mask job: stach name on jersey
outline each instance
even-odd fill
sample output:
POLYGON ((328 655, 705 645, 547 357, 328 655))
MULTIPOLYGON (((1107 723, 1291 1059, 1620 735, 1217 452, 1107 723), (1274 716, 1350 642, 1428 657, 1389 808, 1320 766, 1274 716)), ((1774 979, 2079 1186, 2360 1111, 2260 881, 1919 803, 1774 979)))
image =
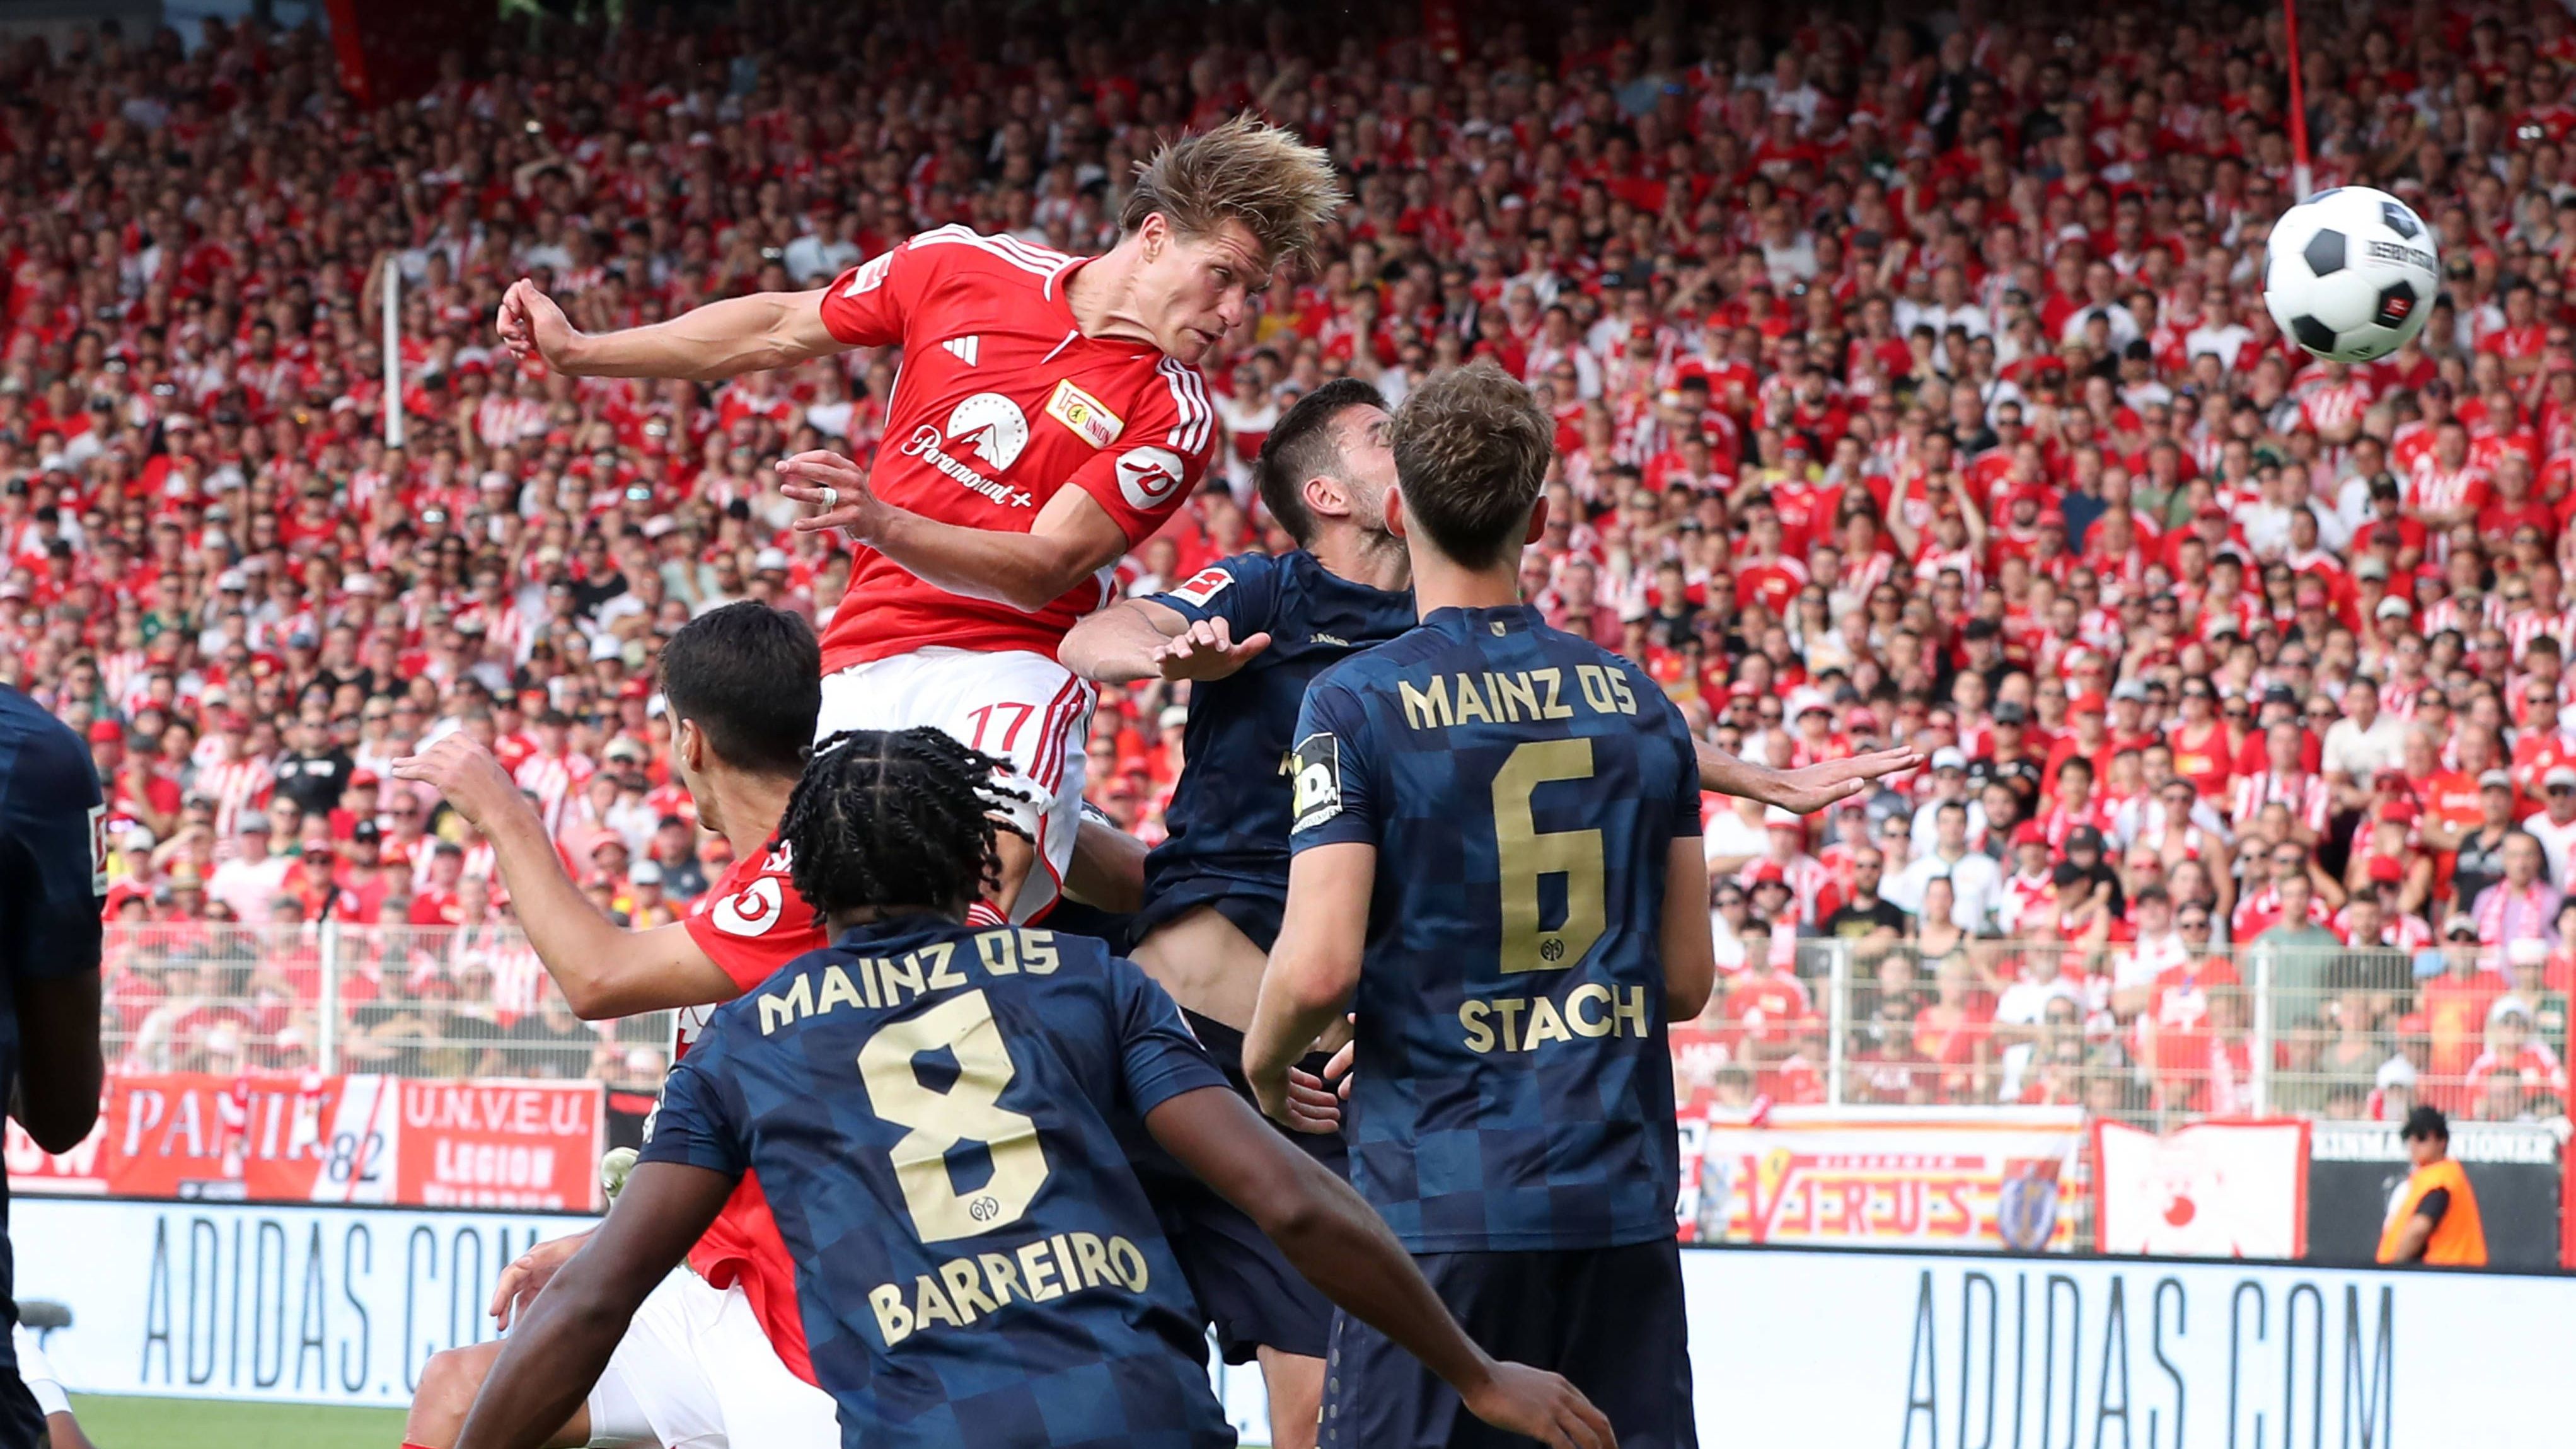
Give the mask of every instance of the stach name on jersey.
MULTIPOLYGON (((1576 690, 1569 696, 1563 668, 1433 674, 1422 686, 1401 677, 1396 683, 1408 727, 1416 731, 1478 723, 1502 724, 1575 718, 1577 701, 1594 715, 1638 715, 1636 694, 1621 671, 1595 664, 1574 666, 1576 690)), ((1565 992, 1561 1001, 1545 994, 1467 1000, 1459 1007, 1460 1044, 1475 1054, 1535 1052, 1551 1044, 1652 1037, 1653 1023, 1645 987, 1584 982, 1565 992)), ((1328 731, 1318 731, 1295 743, 1286 768, 1294 776, 1293 829, 1303 831, 1340 815, 1343 803, 1339 739, 1328 731)), ((1543 969, 1578 964, 1584 951, 1558 934, 1541 936, 1543 969)))

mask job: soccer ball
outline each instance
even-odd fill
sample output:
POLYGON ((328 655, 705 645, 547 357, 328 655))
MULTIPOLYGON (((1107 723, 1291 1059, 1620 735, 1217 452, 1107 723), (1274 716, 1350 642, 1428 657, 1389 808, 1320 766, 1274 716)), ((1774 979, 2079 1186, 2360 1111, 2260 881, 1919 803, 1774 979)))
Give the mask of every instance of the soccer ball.
POLYGON ((2422 330, 2440 287, 2436 244, 2426 224, 2404 203, 2383 192, 2360 186, 2323 190, 2288 210, 2269 232, 2264 300, 2281 331, 2317 357, 2344 363, 2369 362, 2392 353, 2422 330))

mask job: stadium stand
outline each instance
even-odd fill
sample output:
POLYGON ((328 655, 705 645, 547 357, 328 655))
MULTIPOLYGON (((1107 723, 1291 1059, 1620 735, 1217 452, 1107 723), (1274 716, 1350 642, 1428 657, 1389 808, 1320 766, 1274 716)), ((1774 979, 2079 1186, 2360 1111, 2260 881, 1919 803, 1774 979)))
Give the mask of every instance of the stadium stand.
MULTIPOLYGON (((134 1071, 309 1065, 329 971, 336 1051, 412 1074, 516 1069, 653 1079, 654 1050, 570 1022, 488 886, 489 848, 386 771, 421 740, 461 728, 504 756, 604 908, 644 923, 682 911, 726 863, 670 778, 650 683, 659 633, 714 603, 755 597, 825 618, 844 604, 845 557, 792 520, 767 464, 813 446, 869 457, 898 358, 871 352, 719 386, 579 380, 514 367, 490 327, 502 287, 530 275, 591 329, 637 324, 740 290, 817 284, 921 229, 957 222, 1080 253, 1107 245, 1131 164, 1161 136, 1251 108, 1330 144, 1356 191, 1318 269, 1287 280, 1206 368, 1224 426, 1221 476, 1123 566, 1129 591, 1169 586, 1231 551, 1287 546, 1254 501, 1248 462, 1287 401, 1345 373, 1388 392, 1478 355, 1525 377, 1558 419, 1562 477, 1524 578, 1549 616, 1641 661, 1718 746, 1785 767, 1902 740, 1928 753, 1919 776, 1805 822, 1711 799, 1712 914, 1726 968, 1697 1090, 1801 1100, 2079 1103, 2141 1120, 2254 1108, 2398 1118, 2419 1095, 2473 1117, 2559 1116, 2576 930, 2562 912, 2576 857, 2576 610, 2566 581, 2575 501, 2576 34, 2561 9, 2382 4, 2312 18, 2303 59, 2319 187, 2364 180, 2406 197, 2437 229, 2447 285, 2420 343, 2361 368, 2317 363, 2283 341, 2260 300, 2261 244, 2292 186, 2277 15, 2127 3, 2084 13, 1980 5, 1877 30, 1818 16, 1762 34, 1669 6, 1632 21, 1588 10, 1424 36, 1403 7, 1310 22, 1242 7, 1097 7, 1052 36, 971 7, 755 6, 717 30, 640 23, 456 59, 426 95, 368 112, 337 91, 321 36, 225 28, 15 48, 0 65, 0 668, 88 736, 110 796, 111 1040, 134 1071), (374 302, 384 266, 402 273, 402 385, 384 388, 374 302)), ((1104 700, 1089 746, 1094 803, 1150 841, 1180 758, 1182 695, 1155 685, 1104 700)))

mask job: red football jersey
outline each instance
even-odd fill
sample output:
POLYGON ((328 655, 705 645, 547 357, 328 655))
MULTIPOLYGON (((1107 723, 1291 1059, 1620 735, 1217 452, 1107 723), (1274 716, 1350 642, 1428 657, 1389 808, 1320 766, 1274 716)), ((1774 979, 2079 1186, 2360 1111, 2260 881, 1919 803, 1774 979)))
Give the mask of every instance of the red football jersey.
MULTIPOLYGON (((739 859, 719 882, 699 898, 684 925, 692 940, 744 991, 750 990, 796 957, 829 945, 828 932, 790 882, 785 848, 739 859)), ((816 1383, 796 1298, 794 1267, 755 1176, 748 1172, 688 1256, 689 1265, 719 1290, 738 1282, 783 1364, 809 1383, 816 1383)), ((676 1014, 672 1059, 675 1065, 697 1037, 713 1007, 686 1007, 676 1014)))
MULTIPOLYGON (((835 279, 821 304, 822 320, 835 338, 852 346, 902 345, 902 368, 868 479, 879 498, 939 522, 991 531, 1026 533, 1058 490, 1078 487, 1107 511, 1133 547, 1155 531, 1199 483, 1213 450, 1216 417, 1200 373, 1143 342, 1082 336, 1066 299, 1066 284, 1085 259, 953 225, 926 232, 835 279)), ((847 598, 823 640, 824 671, 935 645, 978 651, 1031 650, 1052 658, 1069 626, 1116 596, 1107 570, 1032 614, 997 601, 959 597, 924 581, 872 549, 856 549, 847 598)))

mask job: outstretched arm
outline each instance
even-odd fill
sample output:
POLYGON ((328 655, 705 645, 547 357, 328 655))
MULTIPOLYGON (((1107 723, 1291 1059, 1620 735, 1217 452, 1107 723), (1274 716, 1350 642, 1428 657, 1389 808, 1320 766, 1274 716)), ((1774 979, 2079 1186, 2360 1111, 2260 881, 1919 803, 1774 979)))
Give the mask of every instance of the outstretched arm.
POLYGON ((616 926, 591 903, 568 874, 534 808, 489 752, 460 731, 443 737, 420 754, 394 762, 395 777, 429 784, 491 840, 499 874, 534 950, 578 1017, 595 1020, 728 1000, 740 992, 731 978, 692 938, 683 923, 636 931, 616 926))
POLYGON ((1078 621, 1059 647, 1059 661, 1075 674, 1100 683, 1127 683, 1160 676, 1159 658, 1172 639, 1189 629, 1189 621, 1171 607, 1143 598, 1129 598, 1078 621))
POLYGON ((455 1449, 537 1449, 583 1402, 628 1326, 635 1310, 696 1242, 733 1190, 735 1179, 716 1171, 669 1162, 639 1164, 604 1223, 554 1278, 507 1339, 465 1421, 455 1449))
POLYGON ((1785 771, 1750 764, 1703 741, 1694 741, 1703 789, 1748 798, 1804 815, 1864 792, 1872 780, 1921 766, 1922 757, 1911 748, 1895 748, 1785 771))
POLYGON ((845 350, 824 324, 821 309, 825 288, 799 292, 765 292, 714 301, 661 323, 593 335, 574 328, 559 306, 525 278, 507 290, 496 321, 500 336, 517 358, 539 357, 550 369, 578 376, 673 378, 708 381, 788 366, 845 350))
POLYGON ((1066 636, 1058 658, 1070 671, 1099 683, 1122 684, 1146 679, 1209 680, 1227 677, 1269 646, 1271 635, 1260 631, 1236 641, 1230 620, 1220 615, 1193 622, 1172 607, 1147 598, 1130 598, 1081 620, 1066 636))
POLYGON ((1494 1360, 1467 1337, 1382 1220, 1348 1184, 1265 1128, 1232 1091, 1206 1086, 1168 1099, 1147 1112, 1144 1123, 1162 1146, 1257 1222, 1301 1274, 1341 1308, 1385 1334, 1457 1390, 1469 1411, 1488 1424, 1563 1449, 1613 1449, 1616 1440, 1608 1421, 1570 1384, 1553 1373, 1494 1360))

